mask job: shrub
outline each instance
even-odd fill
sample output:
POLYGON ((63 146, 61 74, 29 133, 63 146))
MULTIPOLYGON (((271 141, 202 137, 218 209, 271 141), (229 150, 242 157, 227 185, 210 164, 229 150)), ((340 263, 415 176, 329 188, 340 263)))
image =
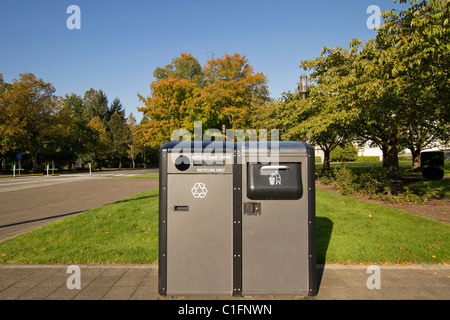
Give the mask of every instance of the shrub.
POLYGON ((347 195, 352 195, 358 193, 357 190, 357 185, 356 187, 355 181, 356 175, 353 174, 349 169, 345 167, 340 167, 335 173, 335 183, 334 185, 337 190, 342 194, 347 195))
POLYGON ((335 162, 346 162, 355 161, 357 157, 358 151, 357 147, 351 144, 350 144, 342 146, 338 146, 335 148, 330 152, 330 161, 335 162))
POLYGON ((376 161, 380 161, 380 157, 378 156, 363 156, 365 157, 358 156, 356 159, 357 162, 361 162, 362 161, 366 162, 367 160, 367 162, 376 161))
POLYGON ((378 171, 371 171, 356 173, 345 167, 340 167, 335 173, 334 188, 344 195, 354 195, 359 194, 366 195, 386 200, 387 202, 396 203, 403 203, 407 202, 414 203, 426 203, 432 198, 438 197, 442 192, 443 187, 433 187, 430 182, 425 182, 425 190, 421 193, 416 193, 407 186, 396 192, 392 191, 391 181, 384 178, 384 175, 378 171))

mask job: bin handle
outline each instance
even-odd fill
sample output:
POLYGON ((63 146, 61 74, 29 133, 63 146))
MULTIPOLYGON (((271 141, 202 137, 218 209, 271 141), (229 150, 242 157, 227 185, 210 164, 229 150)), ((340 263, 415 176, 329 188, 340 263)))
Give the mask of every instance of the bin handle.
POLYGON ((268 166, 264 166, 260 167, 260 170, 289 170, 289 167, 285 165, 266 165, 268 166))

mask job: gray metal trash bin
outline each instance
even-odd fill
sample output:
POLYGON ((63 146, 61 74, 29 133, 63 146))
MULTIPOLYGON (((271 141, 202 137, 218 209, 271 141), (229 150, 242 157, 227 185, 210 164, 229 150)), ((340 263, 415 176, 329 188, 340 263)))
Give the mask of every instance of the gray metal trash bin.
POLYGON ((253 295, 276 294, 313 295, 317 294, 315 238, 314 150, 308 144, 298 142, 260 143, 189 143, 188 148, 181 151, 178 143, 167 143, 160 148, 159 265, 159 294, 164 295, 253 295), (268 155, 272 161, 275 154, 277 161, 267 163, 268 155))

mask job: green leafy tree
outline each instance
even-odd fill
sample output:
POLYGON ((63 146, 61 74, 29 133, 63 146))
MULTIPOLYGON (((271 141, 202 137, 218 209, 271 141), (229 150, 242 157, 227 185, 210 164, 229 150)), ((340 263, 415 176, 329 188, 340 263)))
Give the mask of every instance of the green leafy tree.
POLYGON ((156 68, 153 74, 157 81, 170 78, 185 79, 202 86, 203 82, 202 68, 198 60, 198 59, 187 53, 181 53, 180 57, 172 59, 172 62, 164 67, 160 67, 156 68))
POLYGON ((113 115, 116 111, 119 115, 124 116, 125 112, 122 108, 124 107, 122 105, 119 98, 115 98, 111 104, 110 108, 109 109, 109 117, 113 115))
POLYGON ((413 164, 416 168, 420 167, 420 150, 438 139, 448 140, 449 107, 449 57, 450 47, 448 43, 450 32, 448 28, 449 2, 440 0, 420 1, 411 0, 409 8, 398 13, 390 11, 384 13, 384 23, 378 31, 375 39, 367 42, 354 66, 356 70, 352 81, 356 86, 354 93, 358 93, 355 103, 361 111, 361 118, 370 123, 366 130, 359 130, 374 140, 378 139, 378 143, 385 152, 388 176, 393 177, 398 176, 398 152, 401 145, 407 146, 413 154, 413 164))
MULTIPOLYGON (((413 169, 420 170, 420 153, 424 148, 432 146, 438 141, 449 141, 449 125, 450 113, 448 105, 450 98, 450 82, 449 78, 450 62, 449 55, 450 51, 449 6, 449 1, 445 0, 415 1, 409 1, 410 7, 399 13, 389 11, 384 13, 385 25, 377 32, 376 46, 385 50, 386 54, 379 58, 380 63, 389 66, 391 76, 397 80, 397 87, 403 97, 403 107, 409 111, 412 116, 405 136, 401 138, 402 144, 410 149, 413 159, 413 169)), ((404 4, 407 0, 400 0, 404 4)))
POLYGON ((55 115, 58 108, 57 99, 54 94, 55 90, 51 83, 45 82, 31 73, 19 74, 19 79, 14 79, 11 84, 2 84, 3 90, 1 97, 1 118, 0 129, 2 148, 2 154, 6 150, 12 150, 26 152, 31 155, 33 171, 37 173, 38 167, 38 156, 45 146, 52 138, 51 133, 56 123, 56 119, 55 115))
POLYGON ((145 148, 139 129, 140 125, 138 125, 132 113, 131 112, 129 116, 127 119, 127 124, 130 130, 131 134, 131 140, 129 145, 128 154, 132 161, 133 168, 135 168, 136 157, 140 154, 145 152, 145 148))
POLYGON ((88 160, 93 160, 100 171, 106 159, 107 159, 110 153, 110 136, 108 131, 107 133, 106 127, 101 120, 99 116, 96 116, 89 121, 88 127, 93 133, 92 139, 89 139, 88 142, 87 150, 89 154, 88 160))
MULTIPOLYGON (((409 143, 412 148, 416 148, 415 155, 419 154, 425 143, 439 137, 448 137, 448 94, 449 90, 448 63, 449 49, 448 40, 448 1, 416 1, 410 0, 411 7, 397 14, 393 10, 383 13, 384 23, 377 32, 376 38, 368 41, 364 46, 360 40, 352 40, 349 50, 339 48, 323 50, 321 57, 311 61, 302 61, 301 66, 312 71, 311 78, 321 84, 339 100, 339 108, 329 110, 328 121, 338 121, 349 126, 355 134, 364 140, 370 140, 382 149, 388 177, 398 177, 398 153, 401 146, 409 143), (434 138, 425 140, 424 135, 430 137, 434 138)), ((328 119, 318 118, 318 122, 328 119)))
POLYGON ((322 49, 321 56, 313 60, 305 60, 300 62, 300 65, 303 69, 312 71, 310 77, 314 84, 310 85, 310 91, 309 96, 302 109, 302 116, 295 129, 303 133, 309 142, 320 147, 324 154, 324 162, 323 171, 327 173, 330 169, 330 153, 337 147, 350 141, 354 138, 353 127, 358 115, 358 111, 353 108, 349 108, 345 100, 343 81, 348 78, 352 71, 352 65, 358 54, 358 46, 362 43, 356 40, 351 43, 350 51, 342 47, 337 47, 333 49, 326 47, 322 49))
POLYGON ((83 100, 83 104, 91 120, 92 119, 97 116, 98 116, 102 122, 106 125, 109 121, 111 116, 110 111, 108 107, 108 100, 106 94, 101 90, 94 90, 92 88, 85 92, 83 100))
POLYGON ((127 124, 126 120, 123 115, 120 115, 117 111, 112 115, 108 125, 110 131, 111 147, 110 151, 113 156, 119 159, 119 170, 122 166, 122 158, 126 157, 128 153, 129 147, 132 141, 131 131, 127 124))
POLYGON ((89 116, 83 104, 83 98, 80 96, 73 93, 69 95, 67 93, 64 98, 61 98, 60 102, 62 106, 58 113, 58 122, 56 129, 55 136, 59 136, 58 143, 52 149, 61 153, 70 158, 73 165, 73 170, 76 171, 76 162, 80 156, 87 153, 90 141, 94 138, 92 129, 88 126, 89 120, 90 122, 89 116))
POLYGON ((270 103, 264 108, 264 112, 257 116, 258 119, 255 123, 258 128, 276 129, 280 130, 281 140, 292 140, 305 141, 313 145, 317 145, 324 152, 323 172, 330 172, 330 153, 337 147, 347 142, 349 138, 347 127, 336 119, 330 118, 329 110, 338 109, 337 100, 331 97, 318 87, 314 86, 310 86, 309 99, 302 99, 301 95, 297 92, 293 94, 287 93, 282 100, 270 103))

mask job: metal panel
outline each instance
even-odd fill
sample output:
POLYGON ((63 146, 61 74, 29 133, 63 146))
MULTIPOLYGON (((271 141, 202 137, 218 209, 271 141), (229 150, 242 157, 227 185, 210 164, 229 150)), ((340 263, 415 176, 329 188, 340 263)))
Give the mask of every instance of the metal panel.
POLYGON ((213 294, 232 295, 232 290, 232 200, 232 174, 168 174, 168 186, 167 201, 168 205, 167 242, 167 294, 213 294), (174 211, 175 206, 189 209, 182 211, 174 211))
MULTIPOLYGON (((261 200, 261 215, 244 215, 242 223, 243 234, 242 273, 243 283, 242 287, 243 295, 262 294, 308 294, 309 280, 309 262, 308 197, 305 196, 298 200, 261 200)), ((299 162, 303 173, 307 173, 306 154, 302 157, 288 156, 280 156, 280 162, 299 162)), ((247 166, 243 164, 243 202, 251 202, 247 196, 247 166)), ((307 174, 302 174, 302 185, 307 186, 308 179, 307 174)))

